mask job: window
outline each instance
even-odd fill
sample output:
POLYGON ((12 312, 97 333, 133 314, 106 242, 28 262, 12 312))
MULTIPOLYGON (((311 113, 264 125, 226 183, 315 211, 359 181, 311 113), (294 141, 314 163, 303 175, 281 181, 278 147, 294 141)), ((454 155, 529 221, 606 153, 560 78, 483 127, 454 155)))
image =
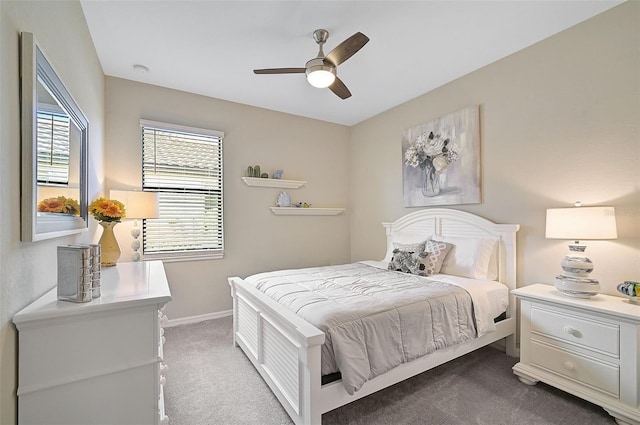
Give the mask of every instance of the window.
POLYGON ((69 181, 70 137, 69 118, 66 114, 39 110, 37 112, 37 181, 41 184, 68 185, 69 181))
POLYGON ((143 220, 143 251, 146 257, 160 257, 201 256, 221 258, 223 254, 223 171, 222 150, 223 132, 141 120, 142 134, 142 190, 159 192, 159 218, 143 220))

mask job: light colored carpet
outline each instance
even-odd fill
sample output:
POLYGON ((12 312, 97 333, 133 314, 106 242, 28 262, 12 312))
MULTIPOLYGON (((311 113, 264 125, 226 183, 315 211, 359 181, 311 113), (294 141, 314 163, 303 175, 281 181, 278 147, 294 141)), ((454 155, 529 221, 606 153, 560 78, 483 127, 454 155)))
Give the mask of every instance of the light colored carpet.
MULTIPOLYGON (((518 361, 491 347, 486 347, 386 389, 323 415, 323 424, 409 424, 454 425, 470 424, 489 425, 613 425, 615 421, 601 408, 544 384, 529 386, 520 383, 510 369, 518 361)), ((276 425, 293 423, 240 348, 232 346, 232 321, 230 317, 165 329, 166 342, 164 347, 165 361, 169 368, 165 390, 166 411, 172 425, 276 425)))

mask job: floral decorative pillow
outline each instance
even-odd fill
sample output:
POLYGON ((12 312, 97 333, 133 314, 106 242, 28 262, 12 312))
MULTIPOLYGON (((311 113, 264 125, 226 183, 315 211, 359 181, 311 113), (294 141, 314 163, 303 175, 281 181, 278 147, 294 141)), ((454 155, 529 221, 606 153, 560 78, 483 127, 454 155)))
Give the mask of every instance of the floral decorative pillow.
POLYGON ((425 244, 425 249, 428 253, 428 256, 426 260, 426 268, 428 275, 436 274, 439 273, 446 258, 453 246, 452 244, 445 242, 433 240, 428 240, 425 244))
POLYGON ((397 248, 393 250, 393 255, 388 267, 389 270, 397 271, 412 274, 423 276, 427 276, 427 270, 426 261, 429 255, 427 252, 422 251, 418 252, 401 250, 397 248))

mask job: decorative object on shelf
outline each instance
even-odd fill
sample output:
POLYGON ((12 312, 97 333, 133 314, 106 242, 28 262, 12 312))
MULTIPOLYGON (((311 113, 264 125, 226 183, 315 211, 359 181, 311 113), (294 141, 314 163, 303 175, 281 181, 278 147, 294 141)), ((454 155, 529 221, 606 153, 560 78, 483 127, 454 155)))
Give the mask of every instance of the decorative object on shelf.
POLYGON ((80 206, 77 200, 68 197, 62 196, 55 197, 47 198, 39 202, 37 208, 38 212, 56 213, 73 215, 74 216, 78 216, 80 213, 80 206))
MULTIPOLYGON (((261 173, 261 169, 259 165, 254 165, 256 166, 248 166, 247 169, 247 177, 263 178, 263 174, 261 173)), ((268 173, 266 177, 267 179, 268 177, 268 173)))
POLYGON ((281 192, 277 199, 276 204, 277 207, 290 207, 291 205, 291 200, 289 196, 286 192, 281 192))
POLYGON ((269 178, 268 173, 262 173, 260 176, 260 178, 267 179, 269 178))
POLYGON ((618 284, 617 287, 618 292, 627 296, 628 298, 628 302, 634 304, 640 304, 640 282, 628 281, 618 284))
POLYGON ((617 231, 614 207, 603 206, 599 207, 582 207, 580 202, 576 202, 575 207, 571 208, 554 208, 546 210, 546 230, 545 237, 551 239, 571 239, 576 242, 569 245, 569 253, 562 259, 561 266, 564 272, 556 277, 555 286, 563 295, 580 298, 588 298, 600 293, 599 281, 588 277, 594 268, 593 262, 584 254, 587 245, 581 244, 579 240, 594 240, 617 239, 617 231))
POLYGON ((284 172, 284 170, 282 169, 277 169, 273 174, 273 178, 276 179, 281 179, 284 172))
POLYGON ((132 251, 131 260, 135 262, 141 260, 143 254, 139 251, 141 244, 139 238, 141 230, 138 224, 138 219, 151 219, 159 217, 159 194, 155 192, 132 190, 123 191, 119 190, 110 190, 110 197, 116 197, 123 200, 124 205, 126 206, 128 219, 135 219, 133 226, 131 230, 131 235, 133 239, 131 245, 132 251))
POLYGON ((100 224, 103 228, 103 232, 99 241, 101 248, 101 263, 102 267, 108 267, 115 266, 121 252, 116 238, 113 232, 113 227, 127 216, 124 204, 117 200, 113 200, 101 197, 93 201, 89 206, 89 212, 100 224))
POLYGON ((480 151, 479 106, 472 106, 403 131, 402 139, 403 167, 403 194, 405 207, 480 203, 480 151))
POLYGON ((311 206, 311 204, 310 203, 302 202, 298 202, 298 203, 291 205, 298 208, 310 208, 311 206))
POLYGON ((81 303, 92 301, 92 292, 91 247, 84 245, 77 245, 75 246, 57 246, 57 299, 60 300, 81 303))

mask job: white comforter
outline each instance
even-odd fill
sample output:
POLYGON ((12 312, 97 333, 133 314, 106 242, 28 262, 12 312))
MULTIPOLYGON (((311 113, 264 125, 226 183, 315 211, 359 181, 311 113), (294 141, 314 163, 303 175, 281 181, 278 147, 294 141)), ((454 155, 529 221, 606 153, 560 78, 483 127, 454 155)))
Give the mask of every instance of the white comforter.
POLYGON ((363 262, 352 264, 263 273, 247 277, 246 281, 323 331, 327 337, 322 348, 322 375, 340 371, 346 390, 351 394, 359 389, 366 381, 399 365, 441 348, 460 343, 495 329, 493 322, 494 312, 485 293, 474 280, 441 275, 426 278, 403 273, 387 271, 380 262, 363 262))

